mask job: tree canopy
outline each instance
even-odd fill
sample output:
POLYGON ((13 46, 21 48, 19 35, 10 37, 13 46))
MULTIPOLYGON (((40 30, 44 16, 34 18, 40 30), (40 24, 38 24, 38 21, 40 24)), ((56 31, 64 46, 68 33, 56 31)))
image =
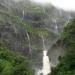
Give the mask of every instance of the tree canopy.
POLYGON ((1 47, 0 48, 0 75, 33 75, 33 72, 30 65, 29 60, 25 57, 19 54, 20 53, 15 53, 11 51, 8 50, 8 49, 1 47))

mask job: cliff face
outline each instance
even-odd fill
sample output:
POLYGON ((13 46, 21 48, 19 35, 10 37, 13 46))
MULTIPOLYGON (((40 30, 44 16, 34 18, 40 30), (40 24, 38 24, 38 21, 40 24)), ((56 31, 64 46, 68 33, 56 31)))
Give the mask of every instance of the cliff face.
POLYGON ((42 58, 42 40, 41 36, 43 35, 45 39, 46 47, 49 49, 53 41, 54 41, 58 38, 58 34, 57 33, 61 32, 63 29, 64 25, 68 19, 69 18, 73 16, 75 14, 68 12, 64 11, 60 9, 58 9, 51 5, 49 6, 44 6, 46 7, 41 6, 28 2, 30 1, 23 2, 25 1, 15 2, 12 0, 11 1, 9 0, 5 1, 7 0, 1 0, 0 3, 0 45, 3 46, 4 46, 14 51, 18 51, 23 53, 24 55, 28 56, 32 56, 33 61, 38 62, 36 63, 40 64, 39 60, 40 62, 42 58))

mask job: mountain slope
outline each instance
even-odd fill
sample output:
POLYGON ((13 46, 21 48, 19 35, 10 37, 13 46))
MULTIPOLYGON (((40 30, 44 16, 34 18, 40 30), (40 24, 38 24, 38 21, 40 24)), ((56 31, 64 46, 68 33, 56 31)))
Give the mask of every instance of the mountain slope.
POLYGON ((75 18, 71 20, 64 29, 64 30, 61 34, 61 41, 63 42, 63 46, 65 46, 66 53, 63 57, 59 57, 59 61, 60 61, 58 65, 54 68, 52 68, 52 71, 50 75, 75 75, 75 18))
MULTIPOLYGON (((74 15, 69 12, 64 11, 53 6, 52 5, 44 7, 31 3, 27 0, 23 0, 19 2, 15 2, 14 0, 0 0, 0 43, 2 46, 6 46, 9 50, 21 52, 26 56, 27 56, 33 59, 33 62, 38 65, 43 66, 41 65, 42 63, 42 55, 43 57, 42 52, 43 48, 42 47, 42 36, 44 37, 45 41, 45 42, 47 49, 50 49, 51 45, 58 37, 59 32, 63 31, 64 25, 68 20, 68 19, 74 15), (57 29, 56 31, 56 27, 57 25, 57 29)), ((50 51, 51 53, 51 50, 50 51)))

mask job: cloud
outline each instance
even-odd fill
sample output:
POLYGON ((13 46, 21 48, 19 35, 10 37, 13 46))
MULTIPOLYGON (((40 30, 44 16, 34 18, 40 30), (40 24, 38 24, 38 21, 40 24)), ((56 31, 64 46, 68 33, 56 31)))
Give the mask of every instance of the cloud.
POLYGON ((75 12, 75 0, 50 0, 52 4, 63 9, 68 10, 74 10, 75 12))
POLYGON ((38 3, 44 4, 51 3, 55 6, 66 10, 74 10, 75 12, 75 0, 31 0, 37 3, 38 3))
POLYGON ((22 0, 13 0, 16 2, 20 1, 22 0))

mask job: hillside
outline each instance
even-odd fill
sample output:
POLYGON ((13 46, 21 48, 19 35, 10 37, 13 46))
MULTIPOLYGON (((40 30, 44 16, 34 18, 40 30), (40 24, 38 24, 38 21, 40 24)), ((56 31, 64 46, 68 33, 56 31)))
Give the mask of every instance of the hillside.
MULTIPOLYGON (((58 40, 60 32, 62 32, 63 29, 66 24, 69 20, 71 18, 75 15, 74 12, 71 12, 65 11, 61 9, 54 7, 53 5, 43 6, 36 4, 33 3, 28 0, 22 0, 18 2, 16 2, 13 0, 0 0, 0 47, 4 47, 8 49, 9 51, 18 52, 25 56, 29 58, 27 59, 32 61, 32 68, 35 70, 39 68, 41 69, 42 67, 43 49, 43 45, 45 45, 47 50, 49 50, 49 53, 48 54, 50 59, 53 59, 53 57, 51 56, 58 55, 54 57, 56 61, 51 60, 51 63, 53 63, 53 65, 56 65, 58 61, 57 57, 58 58, 61 54, 60 54, 62 50, 58 50, 57 48, 57 54, 56 52, 56 48, 53 53, 53 50, 51 50, 52 45, 58 40), (43 44, 44 43, 46 44, 43 44)), ((59 44, 58 47, 59 49, 59 44)))
POLYGON ((60 36, 61 36, 61 40, 63 44, 64 47, 65 45, 65 50, 66 52, 64 56, 62 58, 60 55, 59 59, 59 63, 56 67, 52 68, 52 70, 51 74, 48 75, 75 75, 75 34, 74 36, 75 32, 75 18, 73 19, 71 19, 71 20, 64 29, 60 36))

